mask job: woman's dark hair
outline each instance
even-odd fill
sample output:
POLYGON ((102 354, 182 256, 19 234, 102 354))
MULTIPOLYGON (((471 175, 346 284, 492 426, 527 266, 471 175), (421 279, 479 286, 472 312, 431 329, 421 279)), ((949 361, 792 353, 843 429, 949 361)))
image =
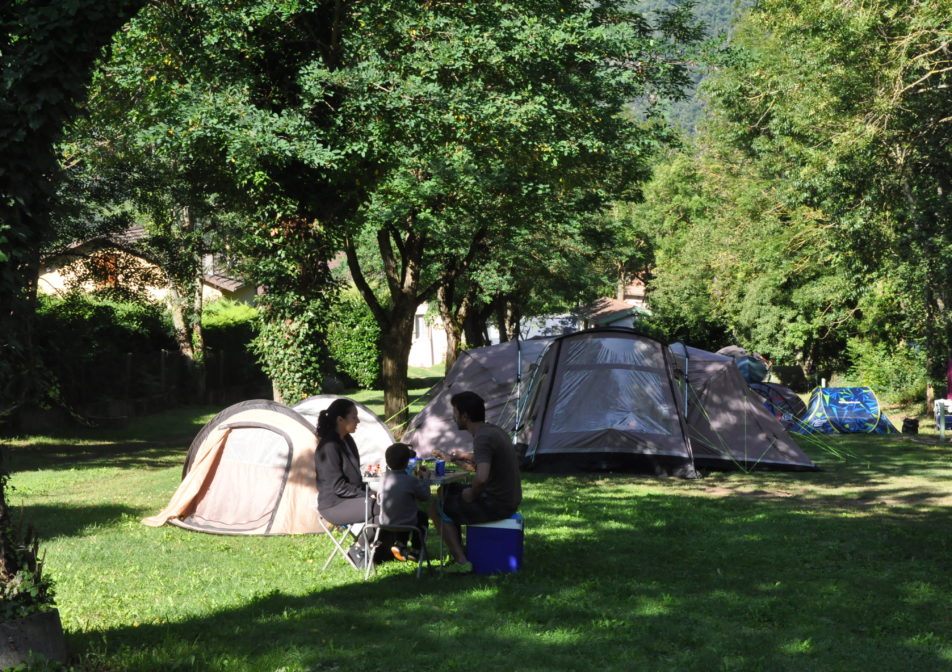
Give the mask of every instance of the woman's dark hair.
POLYGON ((353 401, 345 398, 338 398, 331 403, 328 407, 319 413, 317 423, 317 434, 322 438, 333 435, 337 430, 336 422, 338 417, 346 417, 356 405, 353 401))
POLYGON ((457 409, 461 414, 465 414, 472 422, 481 422, 485 421, 485 411, 484 400, 477 394, 471 391, 464 391, 451 396, 451 405, 457 409))

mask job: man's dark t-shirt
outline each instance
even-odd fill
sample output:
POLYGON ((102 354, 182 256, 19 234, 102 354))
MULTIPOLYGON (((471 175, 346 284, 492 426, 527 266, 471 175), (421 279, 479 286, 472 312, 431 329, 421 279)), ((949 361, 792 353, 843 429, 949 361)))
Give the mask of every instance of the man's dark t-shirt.
POLYGON ((522 491, 518 460, 515 449, 508 435, 500 427, 487 423, 480 426, 474 436, 474 459, 477 464, 489 462, 490 466, 489 478, 483 495, 502 511, 516 512, 521 501, 522 491))

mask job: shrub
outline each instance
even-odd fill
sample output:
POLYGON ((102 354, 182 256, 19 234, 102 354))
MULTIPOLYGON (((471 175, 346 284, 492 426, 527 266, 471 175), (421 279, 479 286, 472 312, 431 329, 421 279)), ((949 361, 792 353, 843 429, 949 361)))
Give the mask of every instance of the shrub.
POLYGON ((168 321, 160 305, 130 301, 116 301, 76 292, 60 297, 39 296, 34 341, 48 381, 44 399, 72 406, 98 399, 112 398, 128 378, 126 353, 148 353, 175 348, 168 321))
POLYGON ((852 364, 848 372, 848 378, 858 384, 871 387, 878 392, 882 392, 884 399, 892 403, 903 403, 920 400, 924 397, 927 380, 927 359, 924 350, 915 344, 902 342, 894 344, 857 339, 851 339, 846 346, 852 364))
POLYGON ((281 400, 291 405, 320 391, 323 378, 322 367, 324 361, 325 349, 321 338, 324 322, 324 307, 319 300, 302 299, 301 306, 294 306, 293 297, 280 296, 277 303, 268 304, 260 308, 259 318, 256 323, 256 334, 251 347, 263 372, 269 377, 281 400))
POLYGON ((359 387, 366 389, 377 387, 380 381, 381 367, 381 359, 379 346, 380 330, 369 308, 361 297, 350 293, 341 298, 336 308, 335 326, 328 333, 327 342, 329 353, 339 372, 351 377, 359 387))
POLYGON ((165 347, 175 347, 171 338, 169 323, 162 306, 152 303, 110 300, 79 292, 73 292, 61 297, 40 296, 38 302, 36 332, 39 343, 54 344, 64 348, 73 356, 92 356, 101 352, 137 352, 155 350, 165 347))
POLYGON ((205 343, 210 348, 220 350, 247 350, 255 335, 255 321, 258 317, 258 312, 253 306, 228 299, 219 299, 205 305, 202 316, 202 326, 205 343))
POLYGON ((10 519, 5 494, 8 489, 9 474, 0 462, 0 622, 7 622, 22 618, 38 612, 51 611, 54 607, 53 583, 43 571, 43 562, 38 553, 39 541, 32 526, 24 527, 22 521, 15 526, 10 519))

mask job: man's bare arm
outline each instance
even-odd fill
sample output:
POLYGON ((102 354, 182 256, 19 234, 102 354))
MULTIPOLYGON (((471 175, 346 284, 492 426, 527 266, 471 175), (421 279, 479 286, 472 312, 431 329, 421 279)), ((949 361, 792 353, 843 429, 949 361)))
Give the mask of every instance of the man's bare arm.
POLYGON ((465 501, 470 502, 474 501, 485 488, 488 482, 490 473, 490 463, 484 462, 476 464, 475 471, 475 476, 471 485, 462 491, 462 497, 465 501))

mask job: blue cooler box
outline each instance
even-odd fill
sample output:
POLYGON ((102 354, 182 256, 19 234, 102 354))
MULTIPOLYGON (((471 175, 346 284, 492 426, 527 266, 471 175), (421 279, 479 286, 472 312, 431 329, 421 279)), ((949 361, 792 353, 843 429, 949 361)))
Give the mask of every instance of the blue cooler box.
POLYGON ((489 523, 468 525, 466 535, 466 551, 467 557, 473 565, 473 573, 480 574, 509 573, 521 569, 523 560, 524 534, 524 518, 517 512, 510 518, 489 523))

